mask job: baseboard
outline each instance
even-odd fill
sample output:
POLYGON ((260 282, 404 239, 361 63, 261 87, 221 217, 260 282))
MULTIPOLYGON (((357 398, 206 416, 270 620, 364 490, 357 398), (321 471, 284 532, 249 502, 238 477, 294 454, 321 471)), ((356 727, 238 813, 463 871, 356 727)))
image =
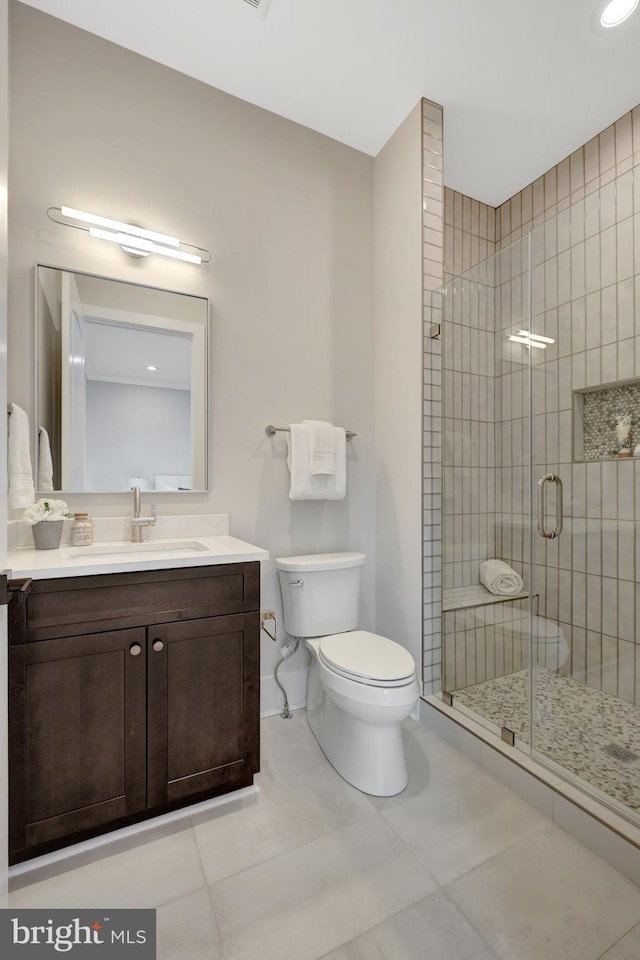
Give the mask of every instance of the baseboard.
MULTIPOLYGON (((279 672, 279 679, 286 691, 290 710, 300 709, 306 706, 308 667, 297 670, 279 672)), ((262 719, 279 714, 283 711, 283 699, 282 694, 275 682, 273 675, 261 676, 261 692, 260 715, 262 719)))
POLYGON ((123 842, 143 842, 145 834, 153 834, 160 833, 171 825, 216 808, 232 807, 250 801, 251 797, 257 801, 259 786, 251 785, 223 795, 189 805, 130 826, 121 828, 14 865, 9 868, 9 880, 11 888, 15 889, 22 884, 36 882, 46 876, 47 869, 62 863, 65 870, 70 870, 90 860, 95 859, 96 851, 101 851, 102 856, 109 856, 123 842))
POLYGON ((511 747, 479 724, 447 705, 435 694, 420 699, 420 721, 453 746, 459 750, 548 818, 636 884, 640 885, 640 828, 530 758, 516 747, 511 747))

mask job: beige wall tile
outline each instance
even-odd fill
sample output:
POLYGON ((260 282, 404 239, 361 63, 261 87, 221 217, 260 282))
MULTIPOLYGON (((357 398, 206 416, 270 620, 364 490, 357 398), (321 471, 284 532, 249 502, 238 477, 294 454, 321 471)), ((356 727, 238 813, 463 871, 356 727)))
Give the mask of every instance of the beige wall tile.
POLYGON ((600 175, 599 137, 595 137, 584 146, 585 181, 589 182, 600 175))
POLYGON ((570 186, 572 194, 577 190, 584 186, 585 181, 584 162, 584 148, 580 148, 570 156, 570 186))
POLYGON ((598 138, 599 142, 600 174, 604 173, 615 165, 616 160, 615 143, 615 127, 612 125, 602 132, 598 138))
POLYGON ((615 158, 617 163, 631 157, 633 152, 632 133, 632 118, 630 112, 618 120, 614 125, 615 135, 615 158))

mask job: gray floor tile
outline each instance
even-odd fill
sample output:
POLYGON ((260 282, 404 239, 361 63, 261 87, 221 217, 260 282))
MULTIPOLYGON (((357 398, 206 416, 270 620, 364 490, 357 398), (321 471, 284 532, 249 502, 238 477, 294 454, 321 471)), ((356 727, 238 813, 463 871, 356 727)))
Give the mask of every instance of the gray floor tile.
POLYGON ((484 943, 479 935, 455 906, 441 891, 404 910, 328 955, 322 960, 428 960, 496 960, 496 954, 484 943))
POLYGON ((429 871, 441 885, 447 884, 534 831, 545 828, 549 821, 494 778, 475 767, 475 772, 456 780, 454 784, 442 783, 428 788, 419 796, 383 811, 383 816, 406 842, 429 871))
POLYGON ((621 939, 602 956, 601 960, 638 960, 640 957, 640 925, 638 925, 621 939))
POLYGON ((189 827, 180 831, 73 869, 63 874, 39 881, 12 892, 9 899, 10 906, 27 908, 32 907, 66 908, 101 907, 121 908, 132 907, 155 907, 204 887, 206 883, 193 830, 189 827))
POLYGON ((261 791, 254 802, 231 812, 220 810, 217 816, 203 814, 193 820, 208 885, 212 883, 342 828, 376 812, 367 797, 344 781, 326 764, 286 781, 261 780, 261 791))
POLYGON ((270 717, 261 722, 261 777, 265 776, 285 780, 324 766, 328 763, 306 721, 306 711, 301 710, 293 713, 290 719, 284 720, 279 716, 270 717))
POLYGON ((640 889, 558 828, 552 825, 516 844, 447 887, 446 892, 502 960, 596 960, 640 920, 640 889))
POLYGON ((436 890, 436 884, 387 824, 375 815, 339 831, 213 885, 210 892, 226 960, 314 960, 436 890))
POLYGON ((223 960, 222 949, 208 893, 206 888, 161 906, 157 912, 157 960, 223 960))

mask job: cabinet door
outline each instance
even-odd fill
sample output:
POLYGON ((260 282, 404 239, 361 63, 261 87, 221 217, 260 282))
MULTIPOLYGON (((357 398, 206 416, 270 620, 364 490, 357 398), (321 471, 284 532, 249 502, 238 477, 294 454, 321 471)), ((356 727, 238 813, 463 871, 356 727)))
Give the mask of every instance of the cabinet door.
POLYGON ((148 628, 148 803, 149 807, 183 802, 189 798, 225 792, 251 783, 253 775, 259 768, 259 621, 257 612, 168 624, 148 628))
POLYGON ((87 831, 142 810, 145 806, 146 702, 146 631, 141 628, 54 639, 10 647, 10 844, 16 860, 16 852, 87 831))

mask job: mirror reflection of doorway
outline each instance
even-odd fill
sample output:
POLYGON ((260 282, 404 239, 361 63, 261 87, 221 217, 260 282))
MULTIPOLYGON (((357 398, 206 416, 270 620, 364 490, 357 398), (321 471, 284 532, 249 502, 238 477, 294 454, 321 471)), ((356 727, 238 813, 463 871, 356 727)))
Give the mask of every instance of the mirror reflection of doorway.
POLYGON ((53 465, 53 482, 38 483, 41 491, 90 492, 124 491, 136 486, 143 490, 172 491, 206 490, 208 483, 208 303, 206 299, 104 278, 38 266, 38 358, 37 397, 39 448, 46 442, 51 453, 41 460, 53 465))

